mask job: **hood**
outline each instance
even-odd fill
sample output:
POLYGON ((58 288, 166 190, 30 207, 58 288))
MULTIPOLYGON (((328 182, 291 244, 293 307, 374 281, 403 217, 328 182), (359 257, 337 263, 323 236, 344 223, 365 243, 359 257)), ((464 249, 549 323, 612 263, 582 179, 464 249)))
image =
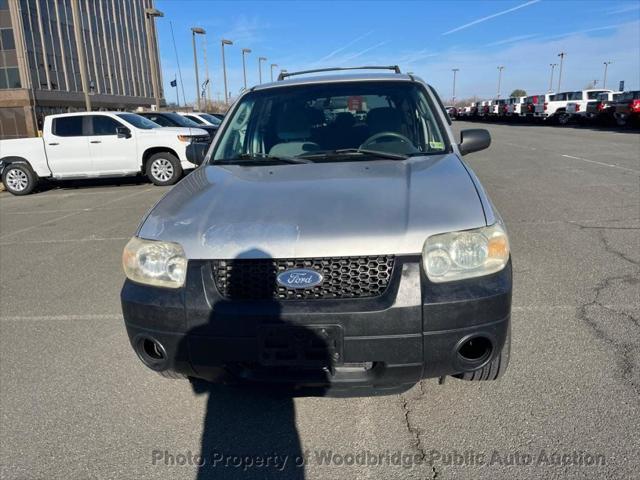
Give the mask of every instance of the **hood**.
POLYGON ((467 170, 455 154, 432 157, 418 157, 403 161, 387 160, 242 167, 237 165, 201 167, 188 176, 169 192, 148 214, 137 232, 140 237, 181 243, 189 259, 286 258, 394 254, 419 254, 427 237, 433 234, 479 227, 486 224, 484 213, 478 194, 467 170))

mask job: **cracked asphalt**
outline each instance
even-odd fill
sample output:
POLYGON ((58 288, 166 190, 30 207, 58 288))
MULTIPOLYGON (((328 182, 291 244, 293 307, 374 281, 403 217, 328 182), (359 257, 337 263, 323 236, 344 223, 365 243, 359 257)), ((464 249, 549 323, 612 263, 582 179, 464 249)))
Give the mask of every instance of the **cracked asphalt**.
MULTIPOLYGON (((118 297, 122 279, 119 254, 144 213, 167 190, 134 181, 73 183, 23 198, 0 192, 0 479, 183 479, 228 478, 388 479, 639 478, 640 430, 640 134, 631 131, 615 132, 580 128, 487 124, 494 140, 490 149, 466 157, 506 222, 512 245, 514 280, 512 357, 508 372, 500 381, 489 383, 426 380, 401 396, 346 399, 304 398, 289 399, 163 379, 144 368, 130 348, 121 317, 118 297), (218 455, 219 463, 200 469, 195 464, 201 452, 218 455), (263 454, 261 466, 249 456, 263 454)), ((480 128, 484 125, 457 122, 454 128, 480 128)))

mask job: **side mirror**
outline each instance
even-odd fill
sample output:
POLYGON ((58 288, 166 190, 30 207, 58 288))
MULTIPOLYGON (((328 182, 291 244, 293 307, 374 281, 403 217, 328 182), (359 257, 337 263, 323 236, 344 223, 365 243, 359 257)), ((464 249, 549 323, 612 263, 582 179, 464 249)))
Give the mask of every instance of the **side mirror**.
POLYGON ((201 165, 203 162, 208 150, 209 146, 208 144, 198 142, 189 144, 186 148, 186 156, 188 161, 196 165, 201 165))
POLYGON ((463 155, 485 149, 489 147, 491 143, 491 137, 488 131, 484 129, 467 129, 461 131, 461 140, 458 146, 461 154, 463 155))
POLYGON ((122 126, 124 127, 118 127, 116 128, 117 138, 130 138, 131 136, 131 132, 129 128, 122 126))

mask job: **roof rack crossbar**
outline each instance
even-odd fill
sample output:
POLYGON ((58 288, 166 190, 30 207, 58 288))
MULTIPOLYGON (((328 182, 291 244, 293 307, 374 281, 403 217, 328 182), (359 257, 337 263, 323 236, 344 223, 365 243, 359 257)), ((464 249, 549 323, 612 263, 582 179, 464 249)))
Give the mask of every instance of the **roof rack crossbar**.
POLYGON ((281 72, 278 77, 278 81, 284 80, 285 78, 293 76, 314 73, 337 71, 356 70, 366 69, 367 70, 393 70, 397 74, 401 73, 400 69, 398 65, 391 65, 389 66, 370 66, 348 67, 339 67, 316 69, 302 71, 292 72, 281 72))

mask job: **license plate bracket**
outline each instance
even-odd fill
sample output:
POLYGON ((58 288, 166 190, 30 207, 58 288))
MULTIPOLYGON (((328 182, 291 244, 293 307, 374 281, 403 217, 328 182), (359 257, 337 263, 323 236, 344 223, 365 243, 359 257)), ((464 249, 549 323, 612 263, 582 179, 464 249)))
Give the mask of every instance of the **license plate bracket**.
POLYGON ((316 368, 331 367, 342 363, 343 353, 343 335, 342 328, 336 325, 314 326, 268 325, 260 327, 258 334, 260 353, 260 363, 266 366, 290 366, 316 368))

